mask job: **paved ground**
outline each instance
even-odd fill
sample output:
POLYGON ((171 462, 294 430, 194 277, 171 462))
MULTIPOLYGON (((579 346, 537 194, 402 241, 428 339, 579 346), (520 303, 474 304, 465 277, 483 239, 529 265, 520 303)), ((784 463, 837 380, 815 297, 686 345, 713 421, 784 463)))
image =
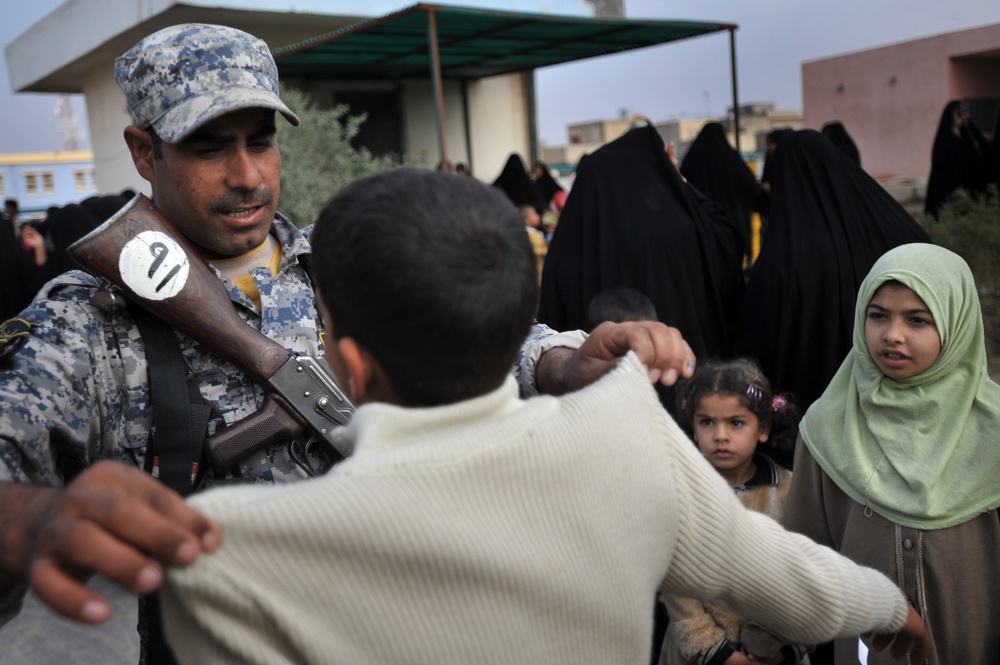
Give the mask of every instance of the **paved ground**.
POLYGON ((30 594, 20 614, 0 629, 0 665, 135 665, 138 661, 138 639, 136 631, 136 599, 134 594, 123 591, 106 581, 96 579, 90 584, 93 588, 113 602, 115 609, 113 616, 107 623, 99 627, 84 626, 62 619, 40 605, 30 594))

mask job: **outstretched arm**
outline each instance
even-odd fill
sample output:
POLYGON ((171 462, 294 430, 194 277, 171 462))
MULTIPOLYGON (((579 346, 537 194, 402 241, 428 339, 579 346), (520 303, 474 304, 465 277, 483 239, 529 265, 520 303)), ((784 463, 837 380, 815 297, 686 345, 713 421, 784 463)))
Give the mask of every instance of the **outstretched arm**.
POLYGON ((803 536, 785 531, 771 517, 745 509, 724 481, 687 440, 675 423, 664 416, 668 444, 673 452, 672 479, 677 487, 678 542, 662 590, 715 602, 722 601, 744 616, 751 617, 788 641, 809 644, 823 643, 837 636, 871 632, 877 635, 872 646, 880 650, 893 641, 892 654, 897 658, 911 650, 911 662, 922 662, 932 645, 928 631, 895 584, 879 572, 858 565, 830 549, 817 544, 803 536))
POLYGON ((85 581, 95 573, 144 595, 158 588, 163 578, 161 564, 188 565, 202 552, 213 551, 221 541, 221 532, 215 524, 187 506, 183 498, 140 470, 113 462, 101 462, 88 469, 63 490, 11 483, 0 483, 0 586, 28 582, 41 600, 63 616, 86 623, 101 623, 110 616, 111 606, 104 598, 85 587, 85 581))
POLYGON ((535 381, 540 392, 557 395, 573 391, 592 383, 612 369, 629 350, 634 351, 639 359, 648 369, 651 382, 659 381, 665 385, 672 385, 680 377, 690 377, 695 367, 695 356, 677 329, 658 322, 604 323, 595 328, 580 347, 576 349, 557 347, 543 353, 536 368, 535 381))

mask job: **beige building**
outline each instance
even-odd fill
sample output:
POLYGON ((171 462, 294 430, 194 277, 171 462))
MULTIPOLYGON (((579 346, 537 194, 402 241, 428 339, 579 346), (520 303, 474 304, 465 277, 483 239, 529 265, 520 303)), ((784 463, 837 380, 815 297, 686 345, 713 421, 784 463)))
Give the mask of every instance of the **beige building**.
POLYGON ((634 119, 630 113, 623 112, 618 119, 594 121, 567 126, 568 143, 565 147, 562 163, 576 165, 583 156, 618 138, 628 131, 634 119))
MULTIPOLYGON (((740 151, 745 154, 763 154, 766 150, 766 140, 767 134, 776 129, 783 129, 788 128, 796 130, 803 128, 803 112, 799 110, 785 110, 777 109, 775 104, 770 102, 757 102, 740 106, 740 151)), ((735 146, 731 108, 729 115, 721 122, 726 129, 731 143, 735 146)))
POLYGON ((661 122, 655 123, 655 127, 666 144, 674 142, 676 154, 681 158, 685 155, 689 146, 697 137, 704 125, 716 119, 704 117, 680 117, 661 122))
POLYGON ((973 120, 987 135, 992 134, 1000 106, 1000 24, 948 33, 849 54, 802 63, 804 126, 815 129, 830 121, 841 121, 858 146, 864 170, 883 182, 924 182, 929 172, 932 144, 942 110, 949 100, 963 98, 971 100, 973 120))
MULTIPOLYGON (((628 130, 635 120, 630 113, 623 112, 618 119, 594 121, 567 126, 568 144, 564 146, 543 146, 541 150, 541 160, 550 166, 563 164, 575 166, 581 157, 618 138, 628 130)), ((803 125, 803 115, 801 111, 789 110, 777 110, 774 103, 754 103, 740 106, 740 150, 750 161, 760 161, 766 148, 765 140, 767 134, 774 129, 781 128, 801 129, 803 125)), ((666 145, 673 142, 678 156, 681 160, 704 125, 710 122, 720 122, 726 129, 730 144, 735 147, 731 109, 730 114, 725 118, 702 117, 676 117, 653 124, 666 145)))

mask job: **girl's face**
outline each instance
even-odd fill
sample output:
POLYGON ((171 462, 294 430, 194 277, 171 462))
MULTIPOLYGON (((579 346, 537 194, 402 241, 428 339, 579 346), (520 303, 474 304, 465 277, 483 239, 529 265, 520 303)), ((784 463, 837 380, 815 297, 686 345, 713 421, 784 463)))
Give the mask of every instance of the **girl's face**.
POLYGON ((701 398, 693 414, 694 438, 702 454, 731 485, 740 485, 748 480, 753 454, 758 443, 766 441, 769 433, 766 428, 762 428, 758 419, 736 396, 715 394, 701 398))
POLYGON ((865 320, 865 337, 869 353, 880 370, 888 377, 899 380, 916 376, 930 367, 941 353, 941 340, 932 315, 923 300, 910 288, 895 284, 885 284, 877 290, 868 305, 865 320))

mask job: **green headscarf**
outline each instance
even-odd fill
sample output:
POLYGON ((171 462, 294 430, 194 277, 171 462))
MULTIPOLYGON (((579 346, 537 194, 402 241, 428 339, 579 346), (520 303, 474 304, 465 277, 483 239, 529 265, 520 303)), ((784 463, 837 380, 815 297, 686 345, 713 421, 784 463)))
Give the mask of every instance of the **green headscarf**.
POLYGON ((1000 465, 1000 387, 988 378, 982 315, 973 275, 963 258, 939 246, 918 243, 899 246, 880 257, 859 288, 852 350, 819 400, 809 407, 799 430, 809 450, 828 476, 851 498, 893 522, 912 528, 938 529, 956 525, 1000 505, 1000 482, 996 479, 1000 465), (901 381, 883 375, 868 352, 864 330, 867 306, 877 289, 888 280, 896 280, 913 290, 928 305, 941 339, 941 353, 926 371, 901 381))

